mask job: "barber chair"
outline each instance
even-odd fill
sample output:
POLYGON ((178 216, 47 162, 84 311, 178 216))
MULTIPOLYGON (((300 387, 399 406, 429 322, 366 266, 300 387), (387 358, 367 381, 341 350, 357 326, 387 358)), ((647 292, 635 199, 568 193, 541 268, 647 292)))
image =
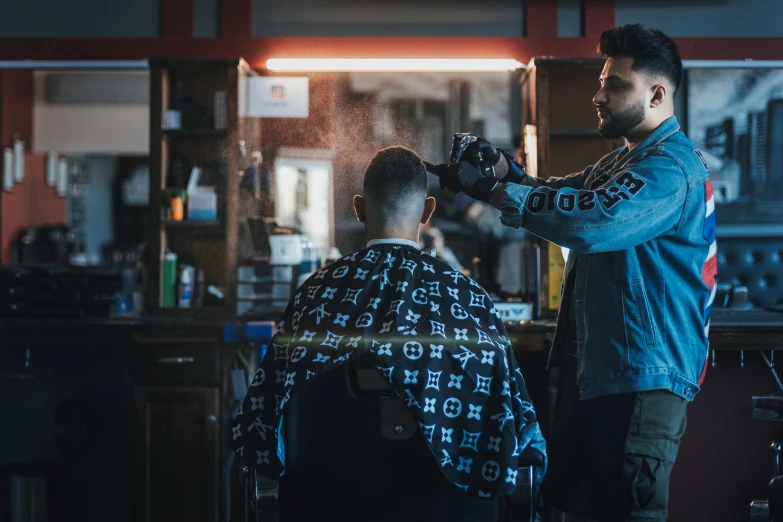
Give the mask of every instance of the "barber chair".
POLYGON ((713 308, 725 307, 735 309, 776 307, 783 304, 783 265, 780 254, 783 250, 783 239, 778 234, 766 232, 763 226, 755 225, 741 228, 735 236, 726 234, 718 236, 718 272, 719 286, 713 308))
MULTIPOLYGON (((763 226, 754 225, 745 227, 737 226, 737 233, 730 234, 726 230, 718 239, 718 266, 719 282, 713 307, 713 314, 721 308, 725 312, 740 314, 750 309, 764 308, 783 312, 783 264, 779 253, 783 250, 783 239, 778 234, 766 231, 763 226)), ((767 498, 754 500, 750 504, 750 522, 783 522, 783 480, 780 469, 780 454, 783 449, 783 443, 774 440, 770 446, 773 459, 773 471, 767 498)), ((783 394, 752 397, 754 420, 783 421, 783 394)), ((761 352, 774 377, 779 379, 770 359, 761 352)))
MULTIPOLYGON (((783 449, 783 443, 774 441, 770 446, 773 458, 773 472, 768 493, 768 499, 753 500, 750 506, 751 522, 783 522, 783 478, 780 467, 780 456, 783 449)), ((753 409, 753 418, 757 420, 783 421, 783 394, 774 394, 769 396, 752 397, 753 409)))
POLYGON ((271 520, 282 522, 329 520, 348 522, 426 521, 447 520, 451 522, 534 521, 533 467, 520 467, 517 487, 512 496, 493 500, 475 498, 449 484, 403 401, 394 395, 388 383, 374 368, 360 360, 354 360, 315 378, 291 399, 283 420, 282 439, 286 449, 286 469, 283 477, 270 479, 245 468, 247 522, 271 520))

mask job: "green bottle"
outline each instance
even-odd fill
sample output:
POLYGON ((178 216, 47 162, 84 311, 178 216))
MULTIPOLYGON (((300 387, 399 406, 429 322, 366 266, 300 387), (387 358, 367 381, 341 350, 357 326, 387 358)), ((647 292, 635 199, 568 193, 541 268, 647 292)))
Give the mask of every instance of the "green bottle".
POLYGON ((175 307, 177 264, 177 254, 168 251, 165 256, 163 264, 161 292, 162 302, 162 307, 175 307))

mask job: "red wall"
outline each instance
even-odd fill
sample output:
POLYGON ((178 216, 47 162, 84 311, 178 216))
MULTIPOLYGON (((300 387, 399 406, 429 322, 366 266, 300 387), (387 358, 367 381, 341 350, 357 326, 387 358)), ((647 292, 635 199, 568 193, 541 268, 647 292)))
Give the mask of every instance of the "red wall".
POLYGON ((45 186, 46 166, 46 158, 32 154, 33 124, 33 77, 31 71, 0 71, 0 148, 13 146, 14 138, 22 139, 25 146, 25 180, 20 183, 15 183, 11 192, 0 191, 0 263, 11 263, 11 244, 21 229, 47 223, 61 223, 65 221, 65 199, 56 195, 54 188, 45 186))

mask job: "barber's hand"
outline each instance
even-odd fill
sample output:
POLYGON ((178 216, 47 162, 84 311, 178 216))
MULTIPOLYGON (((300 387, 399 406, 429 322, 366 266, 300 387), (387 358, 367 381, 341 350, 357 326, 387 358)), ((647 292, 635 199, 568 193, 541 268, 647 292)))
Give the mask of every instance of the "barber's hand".
POLYGON ((503 183, 525 184, 524 180, 526 173, 523 167, 512 160, 483 137, 469 133, 458 133, 453 136, 452 149, 450 155, 450 162, 466 161, 477 168, 486 176, 495 176, 503 183), (506 159, 505 164, 499 162, 502 155, 506 159), (512 161, 517 168, 511 166, 512 161))
POLYGON ((498 185, 498 180, 492 176, 485 176, 475 167, 468 163, 464 162, 435 165, 425 162, 426 169, 439 177, 441 188, 446 188, 455 193, 461 192, 477 200, 488 203, 492 190, 498 185))
POLYGON ((486 175, 494 175, 491 171, 494 166, 500 159, 501 154, 492 144, 483 137, 470 133, 456 133, 453 138, 452 147, 449 160, 453 162, 465 161, 478 168, 486 175))

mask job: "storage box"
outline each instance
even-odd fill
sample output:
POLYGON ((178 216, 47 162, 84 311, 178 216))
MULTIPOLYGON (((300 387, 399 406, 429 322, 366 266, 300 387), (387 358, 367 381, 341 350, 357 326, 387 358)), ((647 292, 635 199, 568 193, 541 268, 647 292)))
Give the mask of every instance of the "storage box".
POLYGON ((204 186, 193 189, 188 195, 188 220, 194 221, 217 220, 217 196, 213 187, 204 186))

